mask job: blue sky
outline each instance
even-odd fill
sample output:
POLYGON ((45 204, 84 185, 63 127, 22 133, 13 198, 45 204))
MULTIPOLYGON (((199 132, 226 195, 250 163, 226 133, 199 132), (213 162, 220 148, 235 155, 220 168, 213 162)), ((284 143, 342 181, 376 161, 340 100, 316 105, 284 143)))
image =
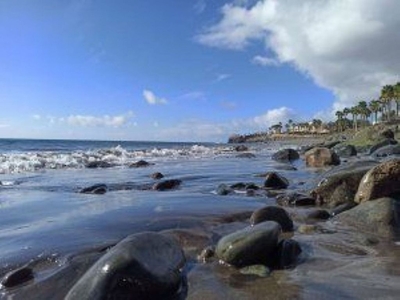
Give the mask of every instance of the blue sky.
POLYGON ((343 0, 321 2, 317 0, 292 1, 288 0, 241 1, 193 0, 100 1, 90 0, 37 0, 0 1, 0 138, 56 138, 185 141, 226 141, 230 134, 264 130, 278 121, 286 122, 290 118, 300 122, 316 117, 330 119, 333 111, 361 100, 370 100, 378 94, 381 85, 397 81, 400 67, 397 51, 400 41, 397 32, 400 19, 395 13, 400 5, 394 0, 343 0))

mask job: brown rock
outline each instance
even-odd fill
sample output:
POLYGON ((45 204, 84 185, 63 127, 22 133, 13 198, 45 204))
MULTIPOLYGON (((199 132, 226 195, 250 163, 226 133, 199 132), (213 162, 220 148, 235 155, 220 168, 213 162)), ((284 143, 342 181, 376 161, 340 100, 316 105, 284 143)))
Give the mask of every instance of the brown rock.
POLYGON ((400 159, 394 159, 382 163, 368 171, 363 177, 358 188, 354 201, 358 203, 384 197, 396 197, 400 196, 400 159))
POLYGON ((310 167, 323 167, 333 165, 339 165, 340 163, 340 159, 335 152, 327 148, 321 147, 316 147, 306 152, 305 155, 306 165, 310 167))

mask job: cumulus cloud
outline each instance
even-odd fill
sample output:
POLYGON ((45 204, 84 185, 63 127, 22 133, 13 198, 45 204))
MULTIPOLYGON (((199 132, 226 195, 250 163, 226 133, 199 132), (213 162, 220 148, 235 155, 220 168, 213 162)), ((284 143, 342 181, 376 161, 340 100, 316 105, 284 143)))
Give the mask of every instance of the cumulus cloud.
MULTIPOLYGON (((388 0, 305 0, 301 1, 285 0, 264 0, 248 5, 240 5, 234 2, 223 6, 221 10, 222 18, 196 37, 197 41, 208 46, 230 49, 240 50, 255 42, 262 43, 266 48, 266 53, 272 52, 279 63, 288 63, 314 80, 319 86, 330 89, 337 97, 338 101, 333 105, 336 109, 363 99, 367 100, 377 96, 382 85, 394 83, 399 80, 400 61, 397 56, 400 45, 400 36, 398 32, 400 24, 400 1, 388 0)), ((260 56, 256 60, 259 64, 263 61, 260 56)))
POLYGON ((284 123, 288 121, 289 119, 293 119, 296 117, 296 113, 291 109, 286 107, 282 107, 270 110, 269 110, 262 115, 254 117, 252 120, 253 123, 260 128, 262 128, 266 129, 273 125, 278 123, 280 122, 284 123))
POLYGON ((148 90, 144 90, 143 92, 143 96, 147 103, 151 105, 162 104, 167 104, 167 100, 163 98, 156 96, 152 91, 148 90))
POLYGON ((125 114, 113 116, 105 115, 100 117, 96 116, 88 115, 71 115, 66 118, 60 118, 60 122, 65 121, 70 125, 76 126, 91 127, 120 127, 126 124, 133 115, 132 111, 125 114))

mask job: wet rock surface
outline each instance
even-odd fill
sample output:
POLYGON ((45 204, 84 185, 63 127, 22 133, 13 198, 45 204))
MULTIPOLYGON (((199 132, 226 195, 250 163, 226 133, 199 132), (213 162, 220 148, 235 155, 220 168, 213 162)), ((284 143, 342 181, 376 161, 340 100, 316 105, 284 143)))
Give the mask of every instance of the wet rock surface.
POLYGON ((355 147, 353 145, 343 144, 338 144, 332 148, 339 157, 346 158, 350 157, 355 156, 357 155, 357 151, 355 147))
POLYGON ((372 156, 375 158, 383 158, 389 156, 396 156, 400 155, 400 145, 398 144, 394 144, 396 145, 388 145, 380 148, 374 151, 371 155, 372 156))
POLYGON ((104 161, 93 161, 88 163, 84 166, 87 168, 93 169, 98 168, 110 168, 114 166, 114 165, 108 162, 104 161))
POLYGON ((387 138, 383 140, 374 144, 374 145, 370 147, 369 152, 369 154, 372 154, 379 149, 386 146, 391 145, 395 145, 399 143, 395 140, 390 138, 387 138))
POLYGON ((177 179, 172 179, 170 180, 166 180, 156 183, 152 186, 152 189, 158 191, 164 191, 176 189, 181 185, 182 181, 177 179))
POLYGON ((293 229, 293 222, 286 210, 280 207, 274 206, 268 206, 263 208, 262 208, 253 212, 252 216, 250 218, 250 223, 253 225, 267 221, 274 221, 281 225, 281 227, 284 232, 287 231, 292 231, 293 229))
POLYGON ((238 231, 223 237, 218 243, 216 249, 216 255, 224 262, 237 267, 243 267, 258 264, 263 264, 267 265, 272 263, 270 255, 275 252, 278 242, 278 238, 282 229, 279 224, 273 221, 267 221, 238 231))
POLYGON ((279 189, 285 189, 289 186, 289 182, 286 178, 275 172, 268 172, 270 173, 266 173, 264 184, 265 189, 266 188, 279 189))
POLYGON ((275 252, 273 262, 274 260, 273 269, 281 269, 292 268, 296 266, 298 258, 302 251, 300 245, 296 240, 290 239, 282 239, 279 243, 275 252))
POLYGON ((17 286, 28 282, 33 280, 34 278, 34 274, 32 269, 28 267, 23 267, 16 270, 10 271, 12 272, 7 273, 1 281, 1 286, 8 288, 16 287, 17 286))
POLYGON ((68 293, 65 299, 167 299, 177 294, 182 284, 182 276, 181 269, 185 263, 185 259, 182 251, 178 244, 172 239, 156 233, 147 232, 137 234, 130 236, 123 240, 115 246, 95 263, 78 281, 71 289, 68 293))
POLYGON ((163 174, 159 172, 156 172, 150 175, 151 178, 156 180, 164 178, 164 175, 163 174))
POLYGON ((380 164, 368 171, 363 177, 361 181, 354 199, 355 202, 358 203, 375 199, 383 197, 400 197, 400 159, 393 159, 388 161, 387 161, 380 164))
POLYGON ((97 184, 95 185, 81 189, 79 192, 79 193, 88 194, 105 194, 108 190, 108 186, 105 184, 97 184))
POLYGON ((141 168, 148 167, 154 165, 154 163, 150 163, 146 161, 142 160, 140 160, 134 163, 132 163, 128 166, 131 168, 141 168))
POLYGON ((291 193, 277 195, 276 198, 277 204, 281 205, 282 206, 312 206, 316 205, 316 199, 305 194, 295 192, 291 192, 291 193))

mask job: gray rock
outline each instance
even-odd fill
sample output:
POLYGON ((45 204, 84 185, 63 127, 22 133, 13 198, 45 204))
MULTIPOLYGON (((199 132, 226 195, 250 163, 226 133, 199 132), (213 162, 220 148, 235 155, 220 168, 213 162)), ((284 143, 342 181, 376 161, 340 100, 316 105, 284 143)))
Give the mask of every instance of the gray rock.
POLYGON ((395 145, 399 143, 396 140, 392 139, 385 139, 375 144, 370 148, 369 153, 370 155, 374 153, 377 150, 383 147, 390 145, 395 145))
POLYGON ((360 161, 335 168, 325 173, 319 177, 317 183, 310 193, 312 197, 314 197, 320 205, 325 205, 331 208, 333 208, 341 204, 354 202, 354 198, 362 178, 369 170, 378 164, 378 162, 369 160, 367 161, 360 161))
POLYGON ((393 226, 395 223, 394 204, 399 202, 397 200, 385 197, 371 201, 364 202, 351 209, 344 212, 334 217, 334 220, 353 226, 362 231, 365 232, 383 237, 392 237, 396 230, 393 226))
POLYGON ((289 181, 284 177, 275 172, 270 172, 266 174, 266 177, 264 182, 264 186, 265 188, 280 189, 285 189, 288 187, 289 183, 289 181))
POLYGON ((331 215, 328 211, 321 209, 315 209, 317 210, 313 210, 306 215, 307 218, 309 219, 326 220, 330 218, 331 216, 331 215))
POLYGON ((374 158, 379 158, 396 155, 400 155, 400 144, 397 144, 393 145, 388 145, 380 148, 375 151, 371 154, 374 158))
POLYGON ((339 165, 340 163, 340 159, 336 153, 332 150, 328 148, 320 147, 316 147, 306 152, 305 155, 306 165, 310 167, 317 167, 315 168, 335 165, 339 165))
POLYGON ((183 253, 176 241, 161 234, 149 232, 145 232, 129 236, 112 248, 93 265, 78 281, 70 290, 65 299, 69 300, 76 299, 88 300, 97 299, 166 299, 176 294, 181 286, 182 280, 181 268, 184 266, 185 260, 183 253))
POLYGON ((94 162, 90 162, 85 165, 86 168, 109 168, 114 166, 113 164, 103 161, 92 161, 94 162))
POLYGON ((164 175, 163 174, 159 172, 154 172, 156 173, 151 174, 150 178, 151 176, 151 178, 156 180, 164 178, 164 175))
POLYGON ((234 150, 238 152, 242 152, 247 151, 249 150, 247 146, 243 145, 238 145, 234 147, 234 150))
POLYGON ((387 161, 380 164, 368 171, 363 177, 361 181, 354 199, 355 202, 358 203, 375 199, 383 197, 400 197, 400 159, 393 159, 388 161, 387 161))
POLYGON ((274 206, 268 206, 257 210, 253 212, 252 216, 250 218, 250 223, 253 225, 267 221, 274 221, 281 225, 281 227, 284 232, 293 231, 293 222, 286 210, 280 207, 274 206))
POLYGON ((355 147, 353 145, 339 144, 334 147, 333 148, 333 149, 339 157, 347 158, 352 156, 356 156, 357 155, 357 151, 355 147))
POLYGON ((226 195, 233 193, 233 189, 225 184, 220 184, 217 188, 216 193, 219 195, 225 196, 226 195))
POLYGON ((266 265, 271 264, 271 255, 276 249, 278 242, 278 238, 281 232, 281 228, 279 224, 273 221, 269 221, 261 223, 254 226, 251 226, 226 236, 219 240, 216 249, 216 253, 219 259, 229 264, 239 267, 243 267, 258 264, 264 264, 266 265))
POLYGON ((272 155, 272 159, 276 161, 285 162, 287 162, 299 159, 300 158, 299 154, 296 150, 289 148, 285 149, 280 150, 272 155))

